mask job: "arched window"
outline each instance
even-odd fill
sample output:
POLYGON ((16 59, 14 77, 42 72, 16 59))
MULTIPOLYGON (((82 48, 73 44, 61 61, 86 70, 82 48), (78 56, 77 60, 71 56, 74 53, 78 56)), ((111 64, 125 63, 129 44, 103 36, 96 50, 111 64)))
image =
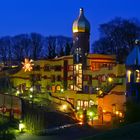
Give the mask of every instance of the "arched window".
POLYGON ((131 73, 132 73, 129 69, 127 72, 127 82, 130 83, 131 81, 131 73))
POLYGON ((138 70, 136 70, 135 73, 135 79, 137 83, 140 82, 140 71, 138 70))

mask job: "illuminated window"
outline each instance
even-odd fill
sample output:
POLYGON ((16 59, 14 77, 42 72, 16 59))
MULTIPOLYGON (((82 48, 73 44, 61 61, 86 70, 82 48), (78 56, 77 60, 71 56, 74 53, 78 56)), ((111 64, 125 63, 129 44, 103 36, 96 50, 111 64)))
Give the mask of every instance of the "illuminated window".
POLYGON ((91 63, 91 70, 94 71, 101 69, 100 68, 100 64, 98 63, 91 63))
POLYGON ((140 82, 140 71, 138 70, 137 69, 135 75, 136 73, 135 77, 136 75, 136 82, 140 82))
POLYGON ((83 100, 77 100, 77 106, 79 107, 83 107, 84 105, 84 104, 83 100))
POLYGON ((55 92, 55 86, 52 86, 52 92, 55 92))
POLYGON ((94 105, 94 101, 92 100, 90 100, 89 103, 89 107, 93 106, 94 105))
POLYGON ((87 109, 88 105, 88 101, 84 101, 83 103, 85 108, 86 107, 87 109))
POLYGON ((70 83, 69 87, 72 91, 73 89, 73 85, 71 84, 70 83))
POLYGON ((69 65, 71 66, 68 66, 68 70, 71 71, 73 71, 73 65, 69 65))
POLYGON ((84 104, 82 100, 81 101, 81 106, 82 108, 84 104))
POLYGON ((128 83, 131 82, 131 71, 129 69, 127 72, 127 77, 128 83))
POLYGON ((77 100, 77 106, 81 107, 79 106, 81 106, 80 100, 77 100))

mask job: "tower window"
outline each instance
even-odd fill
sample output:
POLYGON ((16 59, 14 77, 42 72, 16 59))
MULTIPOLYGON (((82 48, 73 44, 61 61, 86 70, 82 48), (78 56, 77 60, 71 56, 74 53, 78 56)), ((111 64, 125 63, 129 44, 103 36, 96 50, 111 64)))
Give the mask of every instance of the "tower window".
POLYGON ((127 81, 128 83, 131 82, 131 71, 129 69, 127 72, 127 81))
POLYGON ((135 74, 137 75, 135 75, 136 79, 136 82, 140 82, 140 71, 138 70, 137 69, 135 74))

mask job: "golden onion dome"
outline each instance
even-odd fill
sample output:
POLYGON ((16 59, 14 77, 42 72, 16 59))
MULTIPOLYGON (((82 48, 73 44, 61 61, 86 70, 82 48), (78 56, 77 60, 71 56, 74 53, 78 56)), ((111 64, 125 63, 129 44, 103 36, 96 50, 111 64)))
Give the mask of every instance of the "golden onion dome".
POLYGON ((73 33, 78 32, 90 32, 90 25, 87 19, 85 18, 83 8, 80 8, 80 11, 78 19, 75 20, 73 24, 73 33))

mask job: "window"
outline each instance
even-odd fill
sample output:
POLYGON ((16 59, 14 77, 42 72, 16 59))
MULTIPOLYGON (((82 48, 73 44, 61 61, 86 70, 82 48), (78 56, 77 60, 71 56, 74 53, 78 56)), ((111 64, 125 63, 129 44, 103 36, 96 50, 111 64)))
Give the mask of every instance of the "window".
POLYGON ((89 107, 93 106, 94 105, 94 101, 92 100, 90 100, 89 103, 89 107))
POLYGON ((83 103, 85 108, 89 107, 88 106, 88 101, 84 101, 83 103))
POLYGON ((57 81, 61 81, 61 76, 59 74, 57 77, 57 81))
POLYGON ((88 84, 91 85, 92 85, 92 75, 89 75, 88 78, 88 84))
POLYGON ((55 86, 52 86, 52 92, 55 92, 55 86))
POLYGON ((68 68, 69 71, 73 71, 73 65, 69 65, 68 68))
POLYGON ((131 82, 131 71, 129 69, 127 72, 127 81, 128 83, 131 82))
POLYGON ((136 81, 137 83, 140 82, 140 71, 138 70, 136 70, 135 75, 136 73, 135 78, 136 76, 136 81))
POLYGON ((37 85, 36 86, 36 90, 37 92, 41 92, 41 85, 39 84, 37 85))
POLYGON ((80 101, 81 100, 77 100, 77 106, 80 107, 81 106, 80 101))
POLYGON ((50 71, 50 66, 49 65, 45 65, 44 67, 44 71, 50 71))
POLYGON ((73 76, 71 75, 69 76, 70 80, 73 80, 73 76))
POLYGON ((37 74, 36 76, 36 80, 39 81, 41 81, 41 74, 37 74))
POLYGON ((71 84, 70 83, 69 87, 72 91, 73 89, 73 85, 71 84))
POLYGON ((51 82, 55 82, 55 75, 52 75, 51 78, 51 82))
POLYGON ((84 104, 83 100, 77 100, 77 106, 79 107, 83 107, 84 105, 84 104))
POLYGON ((37 65, 33 67, 33 70, 36 71, 40 71, 40 67, 41 66, 37 65))
POLYGON ((61 65, 57 65, 56 67, 55 65, 55 71, 61 71, 61 65))

